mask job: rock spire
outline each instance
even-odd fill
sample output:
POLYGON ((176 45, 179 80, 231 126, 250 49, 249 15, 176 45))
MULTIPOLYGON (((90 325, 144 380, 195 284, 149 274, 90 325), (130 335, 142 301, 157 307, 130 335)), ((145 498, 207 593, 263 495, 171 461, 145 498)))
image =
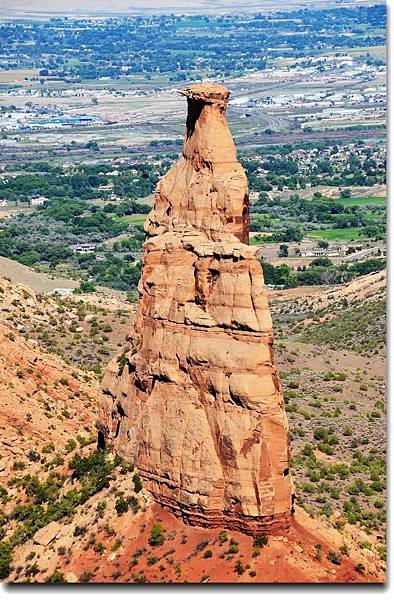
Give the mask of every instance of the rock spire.
POLYGON ((252 534, 287 530, 292 512, 292 486, 289 474, 289 435, 278 373, 274 365, 272 327, 261 265, 255 257, 255 250, 247 245, 249 225, 247 180, 243 169, 237 160, 234 143, 227 124, 226 113, 229 91, 217 84, 196 84, 181 91, 189 103, 183 154, 157 185, 153 207, 145 223, 143 271, 139 286, 140 298, 136 319, 122 354, 110 363, 103 381, 107 402, 102 406, 100 438, 124 457, 137 465, 147 487, 158 502, 192 524, 211 527, 226 527, 252 534))

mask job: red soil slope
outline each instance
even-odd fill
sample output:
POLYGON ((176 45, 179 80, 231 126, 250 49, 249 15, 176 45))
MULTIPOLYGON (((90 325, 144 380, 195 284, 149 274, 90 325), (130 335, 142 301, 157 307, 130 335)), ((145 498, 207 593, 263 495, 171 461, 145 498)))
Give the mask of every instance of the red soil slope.
MULTIPOLYGON (((68 582, 86 581, 97 582, 180 582, 228 582, 247 583, 270 582, 383 582, 385 578, 384 568, 376 553, 366 547, 368 537, 357 527, 347 525, 339 532, 328 519, 313 519, 297 507, 290 531, 286 536, 269 536, 267 545, 262 547, 258 556, 253 550, 253 537, 227 530, 227 541, 219 541, 219 530, 191 527, 158 506, 144 489, 138 495, 141 508, 134 516, 130 510, 118 517, 114 505, 119 491, 129 494, 133 486, 130 473, 125 475, 118 474, 112 485, 94 496, 71 518, 53 525, 57 530, 52 540, 44 542, 36 537, 15 548, 13 566, 8 582, 26 580, 26 568, 30 563, 28 557, 33 551, 40 570, 29 578, 33 582, 44 582, 58 568, 68 582), (154 523, 161 523, 165 537, 164 543, 153 549, 148 541, 154 523), (74 533, 75 526, 83 524, 83 518, 87 525, 85 535, 79 536, 74 533), (98 517, 97 506, 104 502, 106 506, 102 517, 98 517), (94 536, 94 544, 88 541, 94 536)), ((43 445, 52 442, 58 452, 64 453, 66 441, 79 433, 86 437, 93 433, 99 394, 97 384, 80 372, 71 369, 58 357, 42 353, 39 349, 5 327, 0 326, 0 466, 2 481, 8 487, 7 480, 16 475, 13 464, 16 460, 25 462, 23 474, 34 473, 44 477, 48 474, 40 471, 40 463, 28 461, 29 450, 42 451, 43 445)), ((11 493, 16 495, 4 509, 10 511, 20 496, 11 486, 11 493)), ((64 465, 59 469, 66 473, 68 468, 64 465)))
MULTIPOLYGON (((72 571, 78 580, 87 572, 92 575, 92 582, 190 583, 243 583, 330 582, 334 583, 371 582, 376 583, 384 581, 384 575, 375 559, 359 549, 356 535, 349 532, 339 533, 329 526, 316 522, 300 509, 296 509, 296 514, 289 534, 285 536, 270 536, 267 545, 261 549, 258 556, 253 557, 253 538, 238 532, 227 531, 228 540, 222 543, 219 539, 219 530, 190 527, 156 504, 152 504, 145 512, 139 513, 130 523, 130 516, 125 515, 117 519, 116 527, 122 531, 124 542, 119 550, 98 557, 92 549, 74 554, 66 570, 72 571), (149 544, 149 537, 153 523, 161 523, 165 531, 166 540, 160 547, 152 548, 149 544), (341 565, 334 565, 328 557, 330 551, 341 556, 341 565), (238 552, 232 554, 228 552, 232 538, 238 543, 238 552), (339 548, 346 542, 349 555, 341 555, 339 548), (358 563, 365 564, 365 572, 361 573, 354 569, 358 563), (320 556, 316 547, 321 544, 320 556), (238 561, 242 564, 236 569, 238 561)), ((105 535, 95 537, 105 544, 105 535)))

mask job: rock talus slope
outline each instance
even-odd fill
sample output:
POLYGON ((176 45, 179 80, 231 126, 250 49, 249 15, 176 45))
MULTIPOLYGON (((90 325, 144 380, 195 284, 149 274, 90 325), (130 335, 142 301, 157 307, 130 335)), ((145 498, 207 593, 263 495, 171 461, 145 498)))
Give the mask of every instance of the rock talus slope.
POLYGON ((278 373, 274 365, 272 327, 261 267, 252 248, 248 247, 248 192, 245 174, 236 157, 235 147, 226 120, 226 107, 229 93, 223 86, 199 83, 180 92, 188 98, 188 113, 183 154, 158 184, 153 208, 145 223, 144 266, 139 288, 141 297, 134 327, 121 355, 111 362, 103 381, 107 401, 101 407, 101 437, 120 454, 137 465, 148 488, 158 502, 192 524, 214 527, 223 526, 250 534, 287 530, 292 513, 292 485, 289 473, 289 447, 288 428, 278 373))

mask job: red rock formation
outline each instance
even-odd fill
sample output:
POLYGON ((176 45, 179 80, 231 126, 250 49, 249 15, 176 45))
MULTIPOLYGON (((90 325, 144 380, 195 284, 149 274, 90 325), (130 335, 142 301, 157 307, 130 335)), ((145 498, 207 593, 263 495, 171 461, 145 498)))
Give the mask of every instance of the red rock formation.
POLYGON ((292 487, 289 472, 289 449, 288 428, 278 374, 275 368, 272 349, 272 325, 261 267, 252 248, 245 245, 248 237, 248 197, 246 176, 236 157, 235 148, 226 121, 226 108, 229 92, 220 85, 202 84, 189 87, 180 92, 188 97, 188 116, 183 154, 158 184, 153 208, 145 224, 147 239, 144 244, 144 266, 139 288, 141 296, 134 328, 124 353, 110 364, 102 384, 109 400, 102 408, 102 435, 121 455, 137 464, 148 488, 160 503, 193 524, 234 529, 250 534, 286 530, 292 513, 292 487))
POLYGON ((150 214, 145 228, 149 235, 157 235, 187 225, 199 231, 203 230, 209 238, 214 240, 224 233, 233 233, 243 243, 248 243, 249 225, 248 197, 247 180, 243 169, 237 160, 235 146, 226 119, 226 109, 229 93, 223 86, 211 84, 189 86, 180 92, 188 99, 188 113, 186 125, 186 133, 183 154, 157 186, 154 209, 150 214))

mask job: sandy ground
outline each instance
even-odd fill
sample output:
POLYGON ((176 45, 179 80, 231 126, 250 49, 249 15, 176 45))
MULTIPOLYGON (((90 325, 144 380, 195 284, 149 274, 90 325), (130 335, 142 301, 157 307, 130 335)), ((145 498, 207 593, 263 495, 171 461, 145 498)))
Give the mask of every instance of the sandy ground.
POLYGON ((47 274, 37 272, 30 268, 10 259, 4 257, 0 257, 0 276, 8 278, 14 283, 20 283, 32 289, 37 293, 48 293, 58 288, 65 288, 74 289, 78 287, 79 282, 70 279, 54 278, 47 274))

